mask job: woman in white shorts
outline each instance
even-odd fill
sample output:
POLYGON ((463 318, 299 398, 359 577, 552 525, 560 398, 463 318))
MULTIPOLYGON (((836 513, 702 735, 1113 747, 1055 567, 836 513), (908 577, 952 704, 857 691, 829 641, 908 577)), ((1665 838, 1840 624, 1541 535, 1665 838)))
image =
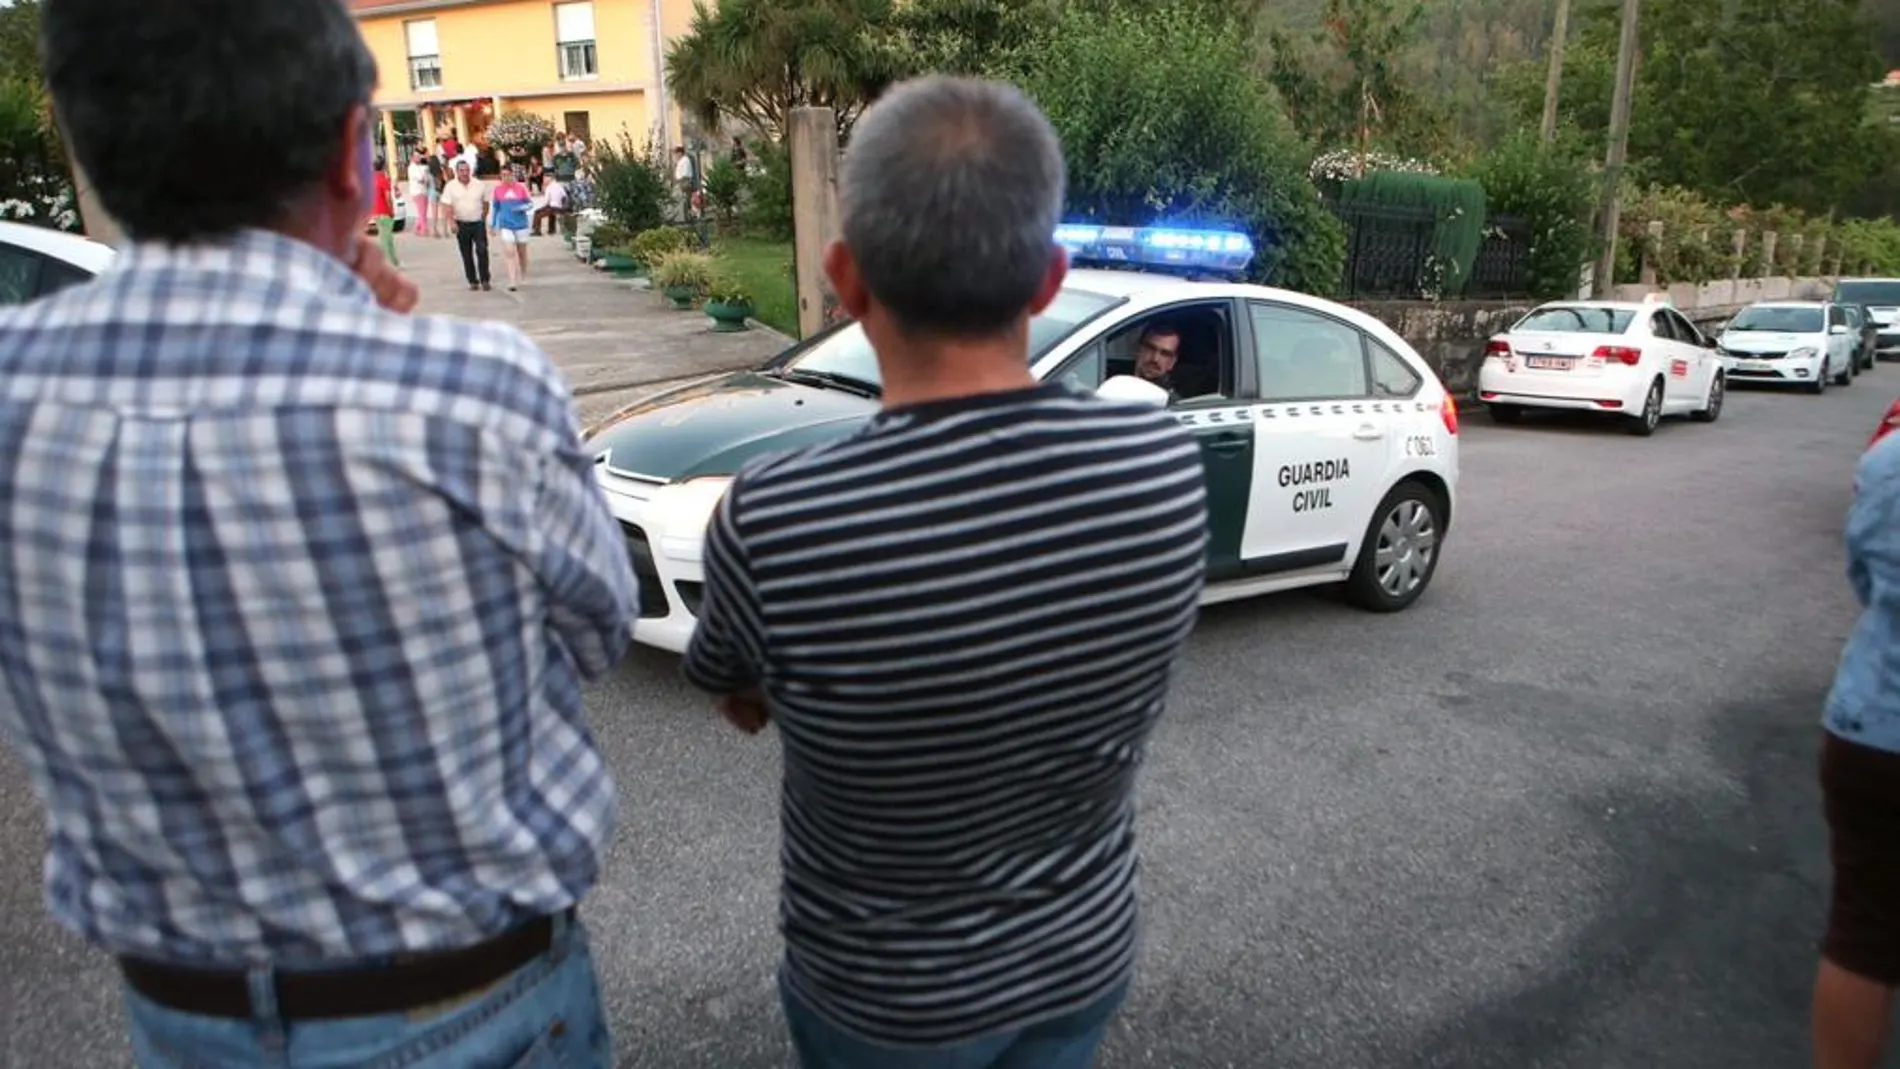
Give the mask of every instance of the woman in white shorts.
POLYGON ((493 211, 492 227, 501 247, 501 255, 508 272, 510 292, 516 290, 526 277, 528 265, 528 251, 534 195, 523 180, 523 168, 516 163, 491 192, 493 211))

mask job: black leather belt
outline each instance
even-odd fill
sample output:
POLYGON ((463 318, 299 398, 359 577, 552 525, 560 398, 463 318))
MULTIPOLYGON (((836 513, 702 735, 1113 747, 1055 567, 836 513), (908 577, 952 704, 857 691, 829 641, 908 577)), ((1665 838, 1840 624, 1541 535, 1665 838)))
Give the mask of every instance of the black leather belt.
MULTIPOLYGON (((278 972, 275 977, 277 1017, 285 1021, 335 1019, 401 1013, 462 997, 491 985, 552 949, 554 918, 544 917, 486 941, 456 950, 394 956, 386 965, 314 972, 278 972)), ((150 1001, 173 1010, 210 1017, 246 1019, 254 1016, 246 972, 235 970, 204 970, 166 965, 134 958, 119 958, 119 967, 128 985, 150 1001)), ((571 922, 572 909, 562 915, 571 922)))

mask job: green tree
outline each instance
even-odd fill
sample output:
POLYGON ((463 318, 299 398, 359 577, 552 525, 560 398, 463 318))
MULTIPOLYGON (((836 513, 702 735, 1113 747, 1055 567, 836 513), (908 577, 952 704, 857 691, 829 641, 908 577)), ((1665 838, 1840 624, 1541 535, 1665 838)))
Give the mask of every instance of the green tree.
POLYGON ((681 105, 709 128, 734 120, 777 142, 783 138, 789 110, 802 106, 831 107, 845 131, 865 104, 902 72, 901 55, 894 46, 892 0, 720 0, 715 9, 697 0, 689 31, 668 48, 665 65, 668 80, 681 105))
POLYGON ((1273 56, 1270 79, 1284 101, 1297 128, 1308 137, 1328 145, 1349 145, 1363 152, 1378 146, 1410 154, 1431 155, 1444 151, 1447 139, 1444 118, 1425 96, 1413 90, 1405 67, 1407 51, 1417 42, 1426 12, 1421 0, 1326 0, 1320 27, 1303 40, 1288 32, 1273 30, 1268 37, 1273 56))
POLYGON ((1106 11, 1074 5, 1063 12, 1038 48, 1021 52, 1009 74, 1043 106, 1062 139, 1069 166, 1070 217, 1131 225, 1158 221, 1236 225, 1251 231, 1258 249, 1254 277, 1313 293, 1336 290, 1343 261, 1343 233, 1304 174, 1308 154, 1255 74, 1259 60, 1240 17, 1203 3, 1162 0, 1153 4, 1119 6, 1106 11))
POLYGON ((906 73, 941 73, 982 76, 1003 69, 1018 50, 1035 47, 1060 9, 1060 0, 907 0, 896 7, 893 24, 906 73))
MULTIPOLYGON (((1651 0, 1643 7, 1640 56, 1630 138, 1632 173, 1649 182, 1689 189, 1720 203, 1789 204, 1822 214, 1836 209, 1880 169, 1883 133, 1868 121, 1870 87, 1882 71, 1873 31, 1848 0, 1651 0)), ((1604 3, 1582 12, 1579 38, 1567 54, 1561 109, 1567 123, 1599 140, 1607 131, 1618 19, 1613 5, 1604 3)), ((1533 97, 1541 108, 1541 74, 1522 68, 1505 79, 1521 114, 1529 121, 1533 97)))

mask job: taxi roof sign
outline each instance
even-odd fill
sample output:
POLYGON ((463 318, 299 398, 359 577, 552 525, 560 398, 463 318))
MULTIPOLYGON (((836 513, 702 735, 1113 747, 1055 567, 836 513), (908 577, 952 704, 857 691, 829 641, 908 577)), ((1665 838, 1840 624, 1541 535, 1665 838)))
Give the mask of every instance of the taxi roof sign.
POLYGON ((1657 304, 1669 307, 1673 307, 1673 302, 1666 293, 1658 292, 1652 292, 1645 295, 1643 299, 1642 303, 1646 305, 1657 304))
POLYGON ((1237 274, 1246 270, 1256 254, 1251 236, 1239 231, 1166 227, 1135 228, 1082 224, 1064 224, 1057 227, 1054 239, 1068 250, 1072 261, 1126 266, 1149 269, 1237 274))

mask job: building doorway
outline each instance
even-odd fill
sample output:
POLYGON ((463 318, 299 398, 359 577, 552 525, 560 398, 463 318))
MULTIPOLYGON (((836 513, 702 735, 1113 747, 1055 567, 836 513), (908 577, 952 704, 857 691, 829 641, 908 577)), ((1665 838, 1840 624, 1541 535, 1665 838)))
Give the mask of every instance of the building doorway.
POLYGON ((590 113, 586 111, 566 111, 563 115, 563 125, 566 133, 571 137, 578 138, 585 144, 591 145, 593 141, 590 127, 590 113))

